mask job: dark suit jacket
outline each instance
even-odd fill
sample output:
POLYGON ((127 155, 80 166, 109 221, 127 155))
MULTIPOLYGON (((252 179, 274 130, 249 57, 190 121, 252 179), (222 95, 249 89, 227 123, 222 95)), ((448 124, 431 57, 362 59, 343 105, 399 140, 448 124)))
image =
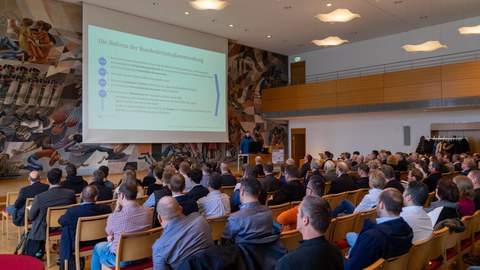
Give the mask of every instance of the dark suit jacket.
POLYGON ((81 193, 84 187, 88 185, 88 183, 84 180, 82 176, 67 176, 65 181, 61 182, 61 188, 74 190, 74 191, 76 194, 81 193))
POLYGON ((205 196, 209 193, 209 190, 202 185, 200 184, 192 187, 192 189, 185 195, 189 198, 195 200, 193 201, 197 201, 201 198, 205 196))
POLYGON ((105 204, 83 203, 82 205, 74 206, 68 209, 65 214, 58 219, 59 224, 62 226, 62 233, 60 243, 60 258, 62 262, 65 259, 70 259, 71 254, 74 250, 75 238, 77 226, 78 219, 81 217, 93 216, 105 214, 112 212, 110 206, 105 204))
POLYGON ((428 186, 429 192, 435 191, 437 187, 438 182, 441 178, 441 173, 439 172, 435 172, 430 174, 429 174, 426 179, 423 180, 424 183, 428 186))
POLYGON ((460 171, 461 172, 462 171, 461 164, 462 166, 461 162, 458 162, 454 164, 455 171, 460 171))
POLYGON ((180 196, 176 196, 175 198, 183 210, 183 214, 186 216, 187 216, 191 213, 196 212, 198 212, 198 205, 196 201, 185 196, 186 195, 182 195, 180 196))
POLYGON ((265 175, 264 170, 264 168, 262 164, 258 164, 256 165, 255 166, 255 170, 256 170, 258 175, 260 176, 264 176, 265 175))
POLYGON ((306 176, 307 172, 311 170, 311 163, 309 162, 305 162, 302 166, 300 172, 300 178, 305 178, 306 176))
POLYGON ((48 190, 50 185, 39 182, 36 182, 28 186, 22 187, 19 192, 19 195, 17 199, 14 204, 14 206, 16 210, 13 216, 13 220, 14 224, 19 225, 19 226, 24 225, 24 221, 25 205, 26 201, 28 198, 32 198, 39 194, 48 190))
POLYGON ((260 181, 262 188, 267 192, 272 192, 277 191, 280 187, 280 181, 271 174, 269 174, 265 176, 263 180, 260 181))
POLYGON ((399 180, 395 179, 388 181, 384 187, 384 189, 389 188, 394 188, 398 190, 402 193, 403 193, 405 189, 399 180))
POLYGON ((105 185, 105 182, 101 181, 93 181, 95 182, 91 182, 90 185, 96 186, 99 192, 97 199, 97 201, 101 201, 114 199, 113 198, 113 194, 112 190, 105 185))
POLYGON ((273 199, 269 201, 268 200, 268 205, 275 205, 282 204, 287 202, 296 201, 301 201, 306 194, 306 187, 298 180, 291 180, 285 184, 273 195, 273 199))
POLYGON ((54 187, 46 191, 35 196, 32 206, 29 212, 29 219, 33 221, 32 227, 28 235, 28 239, 34 240, 38 240, 42 241, 46 239, 46 215, 48 207, 68 205, 71 204, 76 204, 76 199, 74 191, 69 189, 65 189, 54 187))
POLYGON ((229 173, 225 174, 223 174, 221 175, 222 181, 222 186, 235 186, 237 183, 235 176, 229 173))
POLYGON ((349 174, 341 174, 341 175, 331 182, 331 187, 329 193, 330 194, 335 194, 358 189, 358 188, 349 174))

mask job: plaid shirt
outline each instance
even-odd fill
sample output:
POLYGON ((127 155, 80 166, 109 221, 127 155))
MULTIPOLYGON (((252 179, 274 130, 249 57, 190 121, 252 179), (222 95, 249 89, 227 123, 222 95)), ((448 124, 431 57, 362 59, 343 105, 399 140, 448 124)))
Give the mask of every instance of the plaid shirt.
POLYGON ((115 235, 112 243, 110 246, 110 251, 116 254, 119 239, 121 233, 127 233, 141 231, 152 228, 153 212, 148 208, 137 204, 133 204, 124 206, 121 211, 116 211, 110 215, 107 221, 106 231, 108 235, 115 235))

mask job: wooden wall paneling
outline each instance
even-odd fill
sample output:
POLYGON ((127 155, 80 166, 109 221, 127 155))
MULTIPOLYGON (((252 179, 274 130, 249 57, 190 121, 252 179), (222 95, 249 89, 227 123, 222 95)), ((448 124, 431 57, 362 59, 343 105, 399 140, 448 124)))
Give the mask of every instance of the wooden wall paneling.
POLYGON ((480 96, 480 61, 473 61, 469 62, 459 63, 447 65, 442 66, 442 97, 445 98, 463 97, 470 96, 480 96))
POLYGON ((336 107, 336 90, 337 80, 329 81, 302 85, 297 85, 298 93, 298 105, 299 109, 308 109, 325 108, 336 107))
POLYGON ((373 75, 358 77, 353 78, 341 79, 337 81, 337 106, 350 106, 354 105, 375 104, 379 104, 384 103, 383 78, 385 74, 376 74, 378 75, 373 75))
POLYGON ((267 89, 262 92, 262 112, 271 112, 289 110, 294 110, 297 108, 296 104, 296 100, 298 96, 297 93, 297 85, 283 87, 267 89))
POLYGON ((442 81, 449 81, 460 80, 465 79, 476 78, 480 77, 480 61, 471 61, 469 62, 465 62, 452 64, 441 66, 442 70, 442 81))
POLYGON ((442 72, 440 66, 437 67, 433 67, 386 73, 384 75, 384 83, 385 103, 411 101, 418 100, 441 99, 441 76, 442 72))

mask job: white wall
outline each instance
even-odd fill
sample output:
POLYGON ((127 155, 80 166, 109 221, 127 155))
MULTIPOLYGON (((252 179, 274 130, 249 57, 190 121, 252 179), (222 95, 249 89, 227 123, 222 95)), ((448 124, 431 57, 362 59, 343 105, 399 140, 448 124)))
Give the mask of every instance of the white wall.
POLYGON ((473 35, 465 36, 459 34, 457 29, 464 26, 472 26, 480 24, 480 17, 472 18, 414 30, 408 32, 347 44, 335 47, 331 47, 296 55, 291 55, 289 58, 290 63, 294 61, 294 57, 299 56, 306 61, 306 76, 344 70, 398 62, 416 59, 450 54, 480 49, 480 35, 473 35), (441 49, 434 52, 427 52, 407 53, 400 47, 406 44, 419 44, 432 39, 440 40, 444 44, 448 45, 448 49, 441 49))
MULTIPOLYGON (((356 150, 363 154, 368 154, 374 149, 380 150, 383 149, 394 152, 398 151, 407 152, 415 151, 418 141, 421 136, 430 136, 430 123, 480 122, 480 110, 466 110, 464 111, 424 112, 388 112, 325 116, 321 116, 290 120, 289 123, 289 128, 306 128, 306 152, 312 154, 313 157, 318 158, 318 153, 328 150, 335 154, 337 158, 341 152, 349 151, 350 153, 356 150), (411 126, 411 145, 407 146, 403 145, 403 126, 411 126)), ((289 142, 291 140, 289 131, 289 142)))

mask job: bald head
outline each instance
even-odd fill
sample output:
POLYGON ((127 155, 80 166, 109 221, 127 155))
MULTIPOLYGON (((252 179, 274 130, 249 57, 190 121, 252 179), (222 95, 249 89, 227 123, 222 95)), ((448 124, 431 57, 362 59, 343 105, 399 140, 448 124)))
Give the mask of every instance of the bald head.
POLYGON ((170 221, 176 217, 182 215, 182 211, 176 199, 170 196, 166 196, 162 198, 158 201, 157 207, 157 211, 162 220, 166 221, 170 221))
POLYGON ((40 173, 37 171, 34 171, 30 172, 30 173, 28 177, 29 181, 34 182, 36 182, 40 180, 40 173))
POLYGON ((344 162, 340 162, 337 164, 337 168, 339 172, 343 174, 343 173, 347 173, 348 171, 348 165, 344 162))
POLYGON ((81 198, 83 202, 95 202, 99 192, 96 186, 90 185, 88 185, 84 187, 81 194, 81 198))

